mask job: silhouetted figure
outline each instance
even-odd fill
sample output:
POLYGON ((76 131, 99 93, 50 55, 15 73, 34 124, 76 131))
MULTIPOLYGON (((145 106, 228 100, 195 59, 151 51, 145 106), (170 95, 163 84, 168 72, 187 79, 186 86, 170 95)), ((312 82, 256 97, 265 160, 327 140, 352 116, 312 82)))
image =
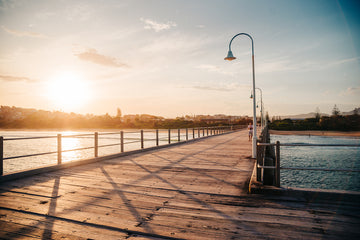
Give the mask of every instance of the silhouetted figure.
POLYGON ((249 136, 249 141, 252 139, 253 135, 253 126, 250 122, 248 126, 249 136))

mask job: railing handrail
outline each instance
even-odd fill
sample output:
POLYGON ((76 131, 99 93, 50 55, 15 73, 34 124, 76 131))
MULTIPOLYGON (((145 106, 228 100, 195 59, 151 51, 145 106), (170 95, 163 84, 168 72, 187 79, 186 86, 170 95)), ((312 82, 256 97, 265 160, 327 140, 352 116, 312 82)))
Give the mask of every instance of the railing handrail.
MULTIPOLYGON (((67 135, 58 134, 54 136, 22 137, 18 138, 10 137, 12 138, 5 138, 0 135, 0 176, 3 175, 3 160, 8 160, 18 158, 22 158, 53 154, 58 154, 58 164, 61 164, 62 160, 62 155, 61 153, 81 150, 94 149, 94 157, 98 157, 98 149, 102 147, 116 146, 120 146, 120 152, 124 152, 124 145, 141 142, 141 149, 144 149, 144 142, 151 141, 156 141, 156 146, 159 146, 159 142, 167 141, 169 145, 175 142, 189 141, 189 135, 193 139, 225 133, 227 131, 233 131, 245 127, 242 125, 230 125, 228 126, 222 126, 200 127, 188 128, 166 129, 152 129, 133 131, 126 131, 120 130, 116 132, 100 132, 81 134, 65 134, 67 135), (22 155, 18 156, 12 156, 4 158, 3 153, 3 145, 4 141, 24 140, 43 139, 47 138, 57 138, 57 151, 46 152, 22 155), (87 136, 94 140, 94 145, 89 147, 76 148, 63 150, 62 147, 62 138, 79 138, 87 136), (99 145, 99 140, 108 139, 110 138, 98 138, 99 136, 108 135, 115 135, 113 134, 120 135, 118 143, 111 144, 99 145), (144 133, 152 133, 156 134, 156 138, 150 137, 145 138, 144 133), (168 133, 168 136, 160 137, 158 132, 168 133), (131 134, 129 138, 124 137, 124 134, 131 134), (139 134, 135 138, 132 134, 139 134), (124 142, 124 140, 129 140, 131 141, 124 142), (189 131, 190 128, 193 132, 189 131)), ((116 138, 111 138, 115 140, 116 138)))
POLYGON ((264 175, 264 169, 274 169, 275 179, 275 186, 280 187, 280 169, 289 170, 295 170, 318 171, 322 171, 345 172, 360 172, 360 169, 347 169, 327 168, 323 168, 301 167, 280 167, 280 147, 337 147, 360 147, 360 144, 322 144, 300 143, 281 143, 278 141, 275 143, 258 142, 257 145, 259 147, 264 147, 263 150, 265 152, 265 147, 270 146, 275 148, 275 157, 274 166, 266 166, 264 161, 265 157, 265 153, 260 158, 257 159, 257 165, 258 173, 262 174, 257 178, 263 181, 264 175))

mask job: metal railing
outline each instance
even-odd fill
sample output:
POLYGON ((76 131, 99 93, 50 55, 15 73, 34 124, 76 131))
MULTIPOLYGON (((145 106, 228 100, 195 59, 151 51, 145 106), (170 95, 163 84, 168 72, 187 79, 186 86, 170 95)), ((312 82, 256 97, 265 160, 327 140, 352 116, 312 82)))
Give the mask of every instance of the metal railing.
POLYGON ((276 143, 272 143, 260 142, 257 143, 257 152, 260 153, 257 157, 257 181, 264 182, 264 170, 268 169, 273 171, 269 173, 274 180, 274 184, 276 187, 280 187, 280 169, 289 170, 300 170, 321 171, 344 172, 360 172, 360 170, 356 169, 321 168, 301 167, 280 167, 280 146, 293 147, 360 147, 360 144, 281 144, 278 140, 276 143), (274 161, 266 161, 267 157, 266 151, 267 151, 266 147, 275 148, 275 157, 274 161), (268 166, 266 162, 270 163, 268 166))
POLYGON ((145 142, 153 141, 156 147, 160 146, 161 141, 165 145, 192 140, 194 139, 221 134, 247 127, 240 125, 235 125, 231 126, 206 127, 178 129, 165 129, 130 131, 124 131, 104 133, 96 132, 92 134, 87 134, 67 135, 57 134, 57 136, 22 137, 18 138, 5 138, 0 135, 0 176, 4 175, 4 162, 13 159, 34 157, 35 156, 39 156, 57 154, 57 163, 58 165, 62 164, 63 157, 61 153, 94 149, 93 157, 99 157, 99 148, 102 148, 115 146, 119 146, 118 154, 125 152, 125 145, 139 143, 138 149, 145 149, 145 142), (14 156, 4 157, 4 142, 8 141, 29 140, 38 140, 41 139, 57 139, 57 150, 53 151, 29 154, 14 156), (93 138, 94 141, 92 146, 64 150, 62 146, 62 140, 65 138, 93 138), (116 135, 113 139, 117 141, 116 143, 99 145, 99 136, 103 136, 105 135, 116 135), (153 133, 153 137, 144 138, 144 133, 150 134, 153 133), (162 137, 160 136, 160 132, 162 133, 162 137))

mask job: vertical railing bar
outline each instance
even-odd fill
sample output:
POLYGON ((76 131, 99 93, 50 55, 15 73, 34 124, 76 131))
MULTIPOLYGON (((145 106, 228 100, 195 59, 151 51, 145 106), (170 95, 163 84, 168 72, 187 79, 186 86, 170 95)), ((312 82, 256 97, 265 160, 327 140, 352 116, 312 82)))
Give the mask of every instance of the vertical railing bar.
POLYGON ((275 162, 276 167, 276 171, 275 175, 276 174, 275 178, 276 182, 275 181, 276 187, 280 187, 280 143, 278 140, 276 143, 276 164, 275 162))
POLYGON ((98 132, 95 132, 94 135, 94 156, 97 157, 98 157, 98 132))
POLYGON ((171 129, 168 129, 168 144, 172 143, 171 142, 171 129))
POLYGON ((160 130, 156 129, 156 146, 159 146, 159 131, 160 130))
POLYGON ((58 134, 57 137, 57 152, 58 156, 57 160, 58 164, 61 164, 62 162, 62 138, 61 134, 58 134))
POLYGON ((120 138, 121 152, 124 152, 124 133, 122 130, 120 133, 120 138))
POLYGON ((258 168, 258 166, 263 165, 260 162, 261 157, 262 157, 260 153, 261 152, 261 148, 264 146, 257 145, 256 147, 257 147, 256 163, 257 168, 256 169, 257 172, 256 173, 257 181, 261 181, 261 168, 258 168))
POLYGON ((198 138, 200 138, 200 126, 198 129, 198 138))
POLYGON ((186 128, 186 141, 188 141, 188 128, 186 128))
POLYGON ((180 137, 180 129, 178 129, 178 141, 179 143, 181 138, 180 137))
POLYGON ((4 175, 3 174, 3 148, 4 150, 3 145, 4 139, 3 141, 3 136, 1 136, 0 139, 0 176, 4 175))
POLYGON ((144 141, 143 130, 140 131, 141 139, 141 149, 145 148, 144 147, 144 141))
POLYGON ((195 139, 195 129, 193 128, 192 127, 193 139, 195 139))

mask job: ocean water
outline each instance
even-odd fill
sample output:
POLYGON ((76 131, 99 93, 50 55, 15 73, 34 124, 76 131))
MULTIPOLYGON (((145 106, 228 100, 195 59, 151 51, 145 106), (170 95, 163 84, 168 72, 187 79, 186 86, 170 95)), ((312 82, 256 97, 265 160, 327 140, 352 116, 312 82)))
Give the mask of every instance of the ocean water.
MULTIPOLYGON (((281 146, 280 151, 281 160, 280 167, 307 167, 312 168, 339 169, 360 170, 360 147, 321 147, 297 146, 295 147, 281 146)), ((323 189, 355 191, 360 191, 360 172, 317 171, 309 170, 291 170, 281 169, 280 175, 281 179, 281 186, 288 187, 323 189)), ((271 142, 281 141, 279 143, 314 144, 360 144, 360 137, 338 137, 316 136, 284 135, 271 135, 271 142)))
MULTIPOLYGON (((62 134, 62 150, 64 151, 73 149, 94 147, 94 132, 86 132, 88 131, 77 132, 39 131, 0 131, 0 136, 4 136, 4 158, 50 152, 56 152, 51 154, 10 159, 4 159, 4 174, 13 172, 26 170, 43 166, 57 164, 57 134, 62 134), (52 136, 52 138, 29 139, 23 140, 7 140, 5 139, 35 137, 42 137, 45 136, 52 136), (88 136, 72 137, 68 137, 74 135, 81 135, 85 134, 88 136)), ((119 144, 114 146, 99 147, 98 156, 103 156, 111 154, 115 154, 121 152, 120 143, 120 131, 115 134, 103 134, 109 132, 99 132, 98 145, 106 145, 119 144)), ((136 150, 141 148, 140 137, 140 130, 126 130, 124 133, 124 151, 136 150)), ((94 148, 90 149, 62 152, 62 162, 74 161, 94 157, 94 148)), ((144 130, 144 148, 156 146, 156 134, 155 130, 144 130)), ((159 130, 159 145, 163 145, 168 144, 168 130, 159 130)), ((171 130, 171 142, 178 142, 178 130, 171 130)), ((180 133, 180 141, 186 140, 186 130, 182 129, 180 133)), ((193 134, 192 129, 188 130, 188 139, 193 139, 193 134)), ((198 138, 198 131, 195 129, 195 138, 198 138)), ((200 136, 204 136, 202 131, 200 131, 200 136)), ((204 133, 206 135, 206 130, 204 133)))

